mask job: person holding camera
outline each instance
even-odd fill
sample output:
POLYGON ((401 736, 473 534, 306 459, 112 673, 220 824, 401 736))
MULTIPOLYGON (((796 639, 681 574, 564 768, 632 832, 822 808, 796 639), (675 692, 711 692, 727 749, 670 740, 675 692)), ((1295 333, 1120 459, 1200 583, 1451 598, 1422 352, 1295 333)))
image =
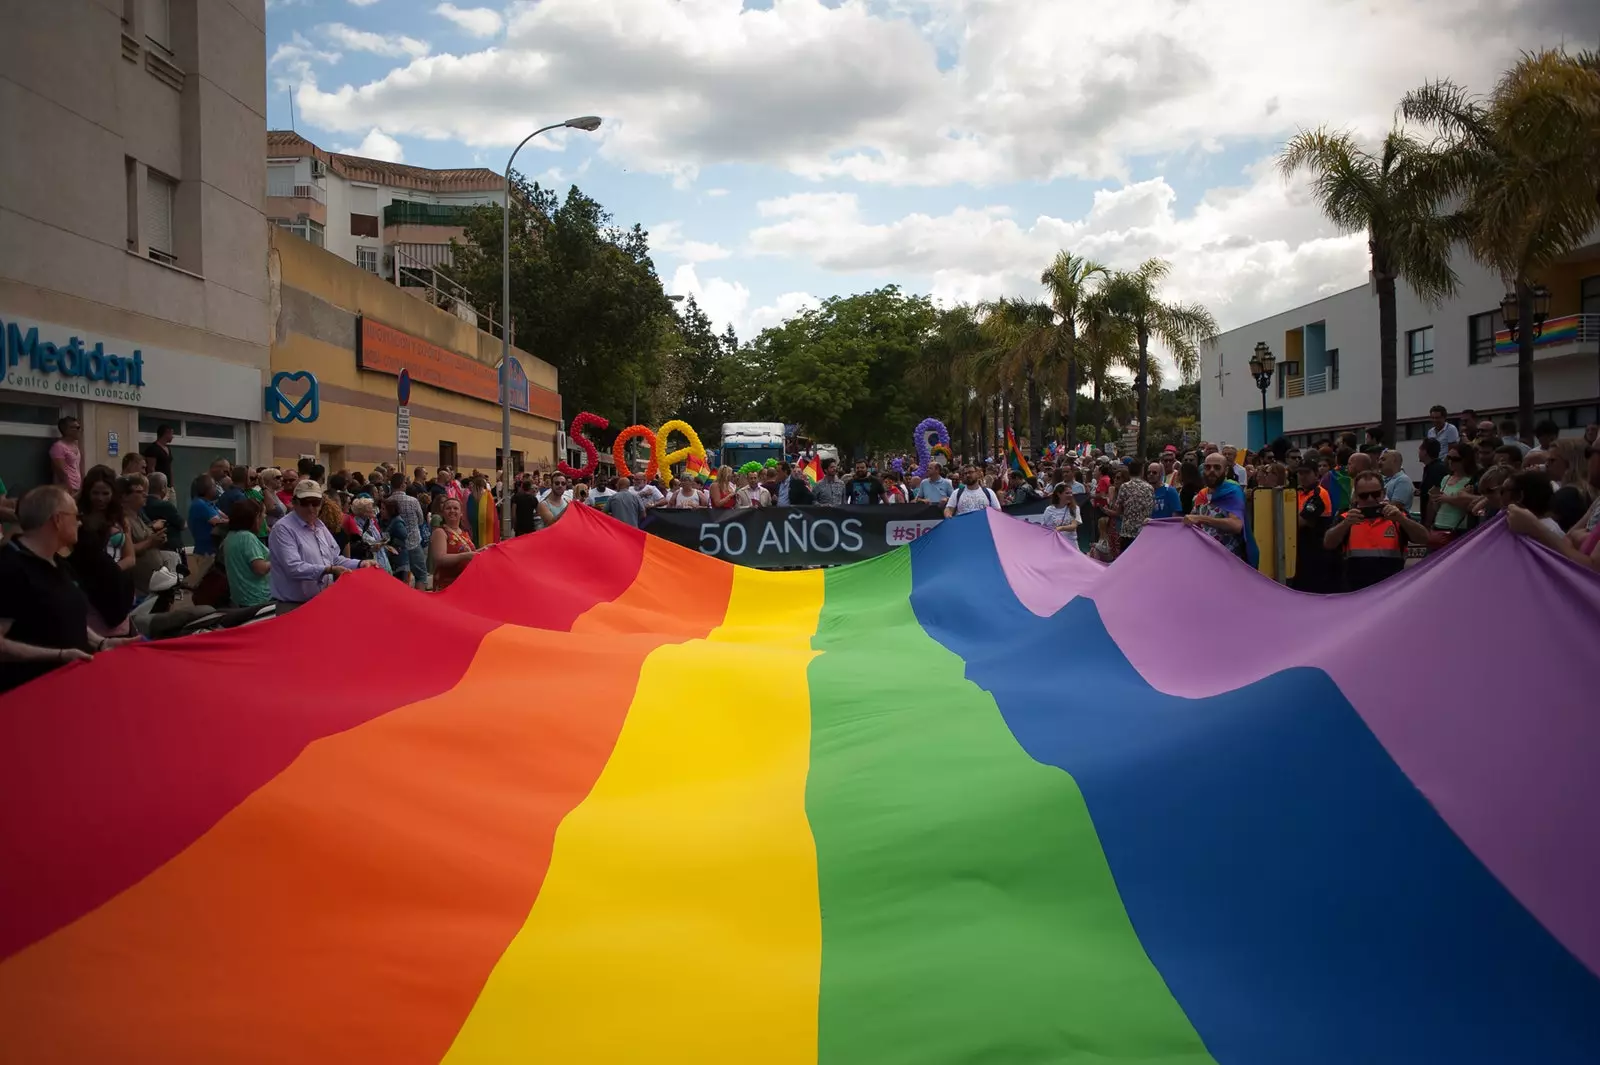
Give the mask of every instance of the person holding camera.
POLYGON ((1383 476, 1370 469, 1356 473, 1351 483, 1351 496, 1355 506, 1327 531, 1322 542, 1330 552, 1343 548, 1346 591, 1353 591, 1368 587, 1400 572, 1403 568, 1407 543, 1427 544, 1427 529, 1386 498, 1383 476))

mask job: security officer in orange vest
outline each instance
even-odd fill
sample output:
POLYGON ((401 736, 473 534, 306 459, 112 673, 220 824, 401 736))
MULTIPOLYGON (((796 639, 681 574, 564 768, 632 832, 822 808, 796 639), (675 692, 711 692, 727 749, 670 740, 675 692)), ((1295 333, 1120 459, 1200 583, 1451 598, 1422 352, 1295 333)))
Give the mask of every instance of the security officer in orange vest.
POLYGON ((1298 524, 1296 571, 1289 585, 1299 591, 1322 594, 1338 591, 1337 568, 1337 554, 1323 547, 1323 540, 1334 518, 1329 492, 1319 484, 1315 465, 1299 467, 1296 472, 1297 482, 1298 524))
POLYGON ((1329 529, 1324 539, 1324 547, 1334 551, 1343 546, 1345 554, 1345 588, 1350 591, 1361 590, 1403 570, 1406 542, 1427 543, 1427 530, 1385 498, 1383 479, 1376 471, 1367 470, 1359 473, 1352 479, 1351 492, 1355 508, 1345 513, 1341 521, 1329 529))

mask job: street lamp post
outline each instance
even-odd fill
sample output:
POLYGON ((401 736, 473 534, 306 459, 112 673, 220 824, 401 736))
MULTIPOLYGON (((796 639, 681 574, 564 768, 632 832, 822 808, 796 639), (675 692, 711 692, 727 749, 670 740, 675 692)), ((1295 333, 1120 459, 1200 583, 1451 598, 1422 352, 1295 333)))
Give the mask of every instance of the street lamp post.
POLYGON ((1249 362, 1249 368, 1261 395, 1261 419, 1262 447, 1267 443, 1267 395, 1274 373, 1276 357, 1265 342, 1259 342, 1255 345, 1252 357, 1249 362))
POLYGON ((502 358, 499 372, 502 410, 501 539, 510 539, 513 531, 512 496, 510 361, 511 298, 510 275, 510 206, 511 192, 510 175, 516 155, 532 138, 553 129, 568 128, 591 132, 599 128, 603 120, 596 116, 581 116, 535 130, 522 140, 511 153, 504 172, 505 190, 503 217, 502 266, 503 278, 501 312, 502 358))
POLYGON ((1535 284, 1531 288, 1519 280, 1506 294, 1501 301, 1501 312, 1511 341, 1518 345, 1519 430, 1524 440, 1533 439, 1532 410, 1533 383, 1532 374, 1533 348, 1541 333, 1549 312, 1550 292, 1544 284, 1535 284), (1522 312, 1525 306, 1529 313, 1530 322, 1524 323, 1522 312))
MULTIPOLYGON (((1531 335, 1535 340, 1541 336, 1543 325, 1547 319, 1551 294, 1546 286, 1539 284, 1531 288, 1532 302, 1532 316, 1531 335)), ((1500 309, 1511 341, 1516 342, 1519 337, 1521 318, 1518 294, 1513 290, 1506 293, 1501 302, 1500 309)))

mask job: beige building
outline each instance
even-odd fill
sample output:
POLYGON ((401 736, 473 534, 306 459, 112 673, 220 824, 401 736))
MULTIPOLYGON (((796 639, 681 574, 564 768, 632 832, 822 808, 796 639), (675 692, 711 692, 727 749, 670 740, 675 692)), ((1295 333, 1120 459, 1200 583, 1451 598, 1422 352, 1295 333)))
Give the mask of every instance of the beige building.
POLYGON ((465 295, 433 270, 451 261, 451 241, 463 238, 465 216, 473 207, 503 203, 504 180, 499 173, 482 168, 432 169, 326 151, 293 131, 275 130, 267 132, 266 210, 269 220, 343 259, 445 307, 465 320, 494 330, 494 323, 466 302, 465 295))
POLYGON ((267 247, 261 146, 265 137, 265 0, 0 0, 0 113, 9 150, 0 153, 0 334, 6 375, 0 390, 0 474, 14 494, 48 475, 47 451, 60 416, 73 415, 83 421, 85 464, 119 464, 121 455, 141 447, 162 423, 175 427, 175 476, 186 501, 188 478, 218 456, 265 462, 272 440, 262 421, 269 360, 267 247))

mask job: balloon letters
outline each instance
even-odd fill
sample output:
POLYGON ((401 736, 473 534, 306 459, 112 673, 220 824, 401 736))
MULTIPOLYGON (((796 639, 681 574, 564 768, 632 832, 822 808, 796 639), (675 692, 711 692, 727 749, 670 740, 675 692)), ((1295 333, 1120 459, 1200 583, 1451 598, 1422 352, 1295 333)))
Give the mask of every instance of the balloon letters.
POLYGON ((914 442, 916 454, 919 464, 915 474, 919 476, 927 476, 928 466, 932 458, 931 446, 936 442, 944 448, 945 454, 949 455, 950 438, 948 431, 942 422, 934 418, 926 418, 914 429, 914 442))
POLYGON ((658 472, 657 459, 657 434, 645 425, 633 425, 623 430, 616 438, 612 451, 617 471, 625 473, 632 473, 627 460, 625 446, 631 440, 641 438, 645 440, 648 451, 648 465, 644 475, 647 480, 653 480, 658 472))
POLYGON ((599 459, 596 447, 584 434, 586 429, 593 427, 602 430, 608 428, 609 422, 604 417, 588 412, 581 412, 572 420, 569 430, 571 439, 582 448, 586 456, 585 464, 581 469, 570 466, 563 456, 557 465, 561 473, 572 479, 586 478, 596 471, 599 459))
POLYGON ((693 428, 687 422, 680 420, 672 420, 662 425, 656 432, 655 457, 659 469, 664 471, 679 463, 684 462, 692 455, 699 459, 702 465, 706 465, 706 452, 700 439, 693 428), (669 452, 667 448, 669 436, 674 430, 685 436, 689 442, 688 446, 669 452))

